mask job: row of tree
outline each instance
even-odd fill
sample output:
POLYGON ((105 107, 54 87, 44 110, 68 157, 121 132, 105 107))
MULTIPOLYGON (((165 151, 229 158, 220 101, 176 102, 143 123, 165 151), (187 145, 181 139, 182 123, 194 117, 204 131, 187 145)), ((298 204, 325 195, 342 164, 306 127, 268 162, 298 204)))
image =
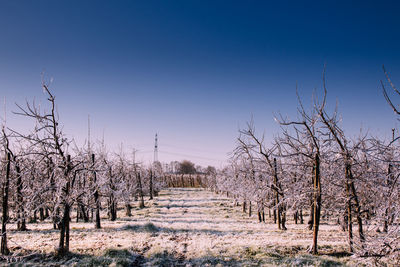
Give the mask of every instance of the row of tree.
POLYGON ((33 119, 35 126, 29 133, 23 133, 7 128, 3 125, 0 151, 1 155, 2 203, 1 254, 9 254, 7 243, 7 223, 13 222, 17 224, 17 230, 22 231, 27 230, 27 223, 48 218, 52 220, 55 228, 60 230, 57 254, 61 256, 67 253, 69 249, 71 213, 76 211, 76 221, 94 222, 94 227, 101 228, 101 221, 100 210, 105 209, 110 220, 116 220, 118 204, 125 206, 126 215, 131 216, 131 202, 136 199, 140 208, 145 207, 144 196, 148 195, 151 200, 165 184, 162 178, 163 172, 159 161, 147 167, 134 161, 134 157, 127 156, 122 150, 118 153, 108 153, 103 141, 90 147, 90 143, 81 148, 69 140, 63 132, 56 109, 55 97, 51 92, 47 84, 43 84, 49 106, 49 111, 42 110, 39 105, 27 102, 25 106, 18 106, 17 114, 33 119))
MULTIPOLYGON (((323 78, 323 98, 319 101, 315 96, 311 108, 306 109, 298 96, 298 119, 292 120, 280 115, 275 118, 281 127, 281 134, 268 146, 263 137, 257 135, 253 121, 249 122, 246 128, 241 130, 237 142, 237 146, 232 154, 230 165, 224 168, 210 187, 217 191, 224 192, 243 203, 243 211, 248 207, 250 216, 252 203, 256 205, 260 222, 265 220, 264 209, 272 210, 274 220, 279 229, 287 230, 286 222, 289 214, 295 222, 303 222, 303 214, 309 214, 308 226, 313 234, 313 241, 310 247, 310 252, 318 254, 317 240, 320 221, 339 223, 347 234, 349 252, 365 256, 383 257, 388 255, 399 260, 400 250, 400 213, 399 156, 400 152, 399 137, 394 137, 390 140, 363 135, 353 138, 346 135, 342 127, 337 110, 330 112, 326 106, 327 89, 323 78)), ((395 112, 400 115, 383 87, 384 95, 395 112)), ((388 80, 395 92, 399 93, 387 76, 388 80)))
MULTIPOLYGON (((217 172, 215 168, 199 169, 191 161, 173 162, 163 169, 159 161, 147 166, 135 162, 135 155, 127 156, 122 149, 117 153, 108 152, 103 141, 91 146, 89 142, 83 147, 79 147, 69 140, 63 132, 56 110, 55 99, 47 84, 43 84, 50 110, 44 112, 37 104, 27 102, 25 106, 18 106, 17 114, 32 119, 36 126, 28 133, 21 133, 2 125, 1 151, 2 205, 1 254, 7 254, 7 223, 15 222, 19 231, 26 230, 28 221, 51 219, 55 228, 60 231, 57 253, 62 256, 69 251, 71 213, 75 211, 77 220, 94 222, 94 227, 101 228, 100 210, 106 208, 110 221, 117 218, 118 202, 124 206, 126 214, 130 217, 132 200, 137 200, 140 208, 144 208, 146 195, 151 199, 164 187, 208 187, 217 192, 224 192, 235 199, 237 203, 242 202, 243 210, 252 213, 252 207, 256 205, 259 222, 265 221, 265 209, 272 216, 279 229, 286 230, 288 217, 292 216, 295 223, 303 223, 303 215, 309 215, 308 226, 314 235, 310 250, 314 254, 318 253, 318 232, 321 221, 339 223, 347 234, 349 251, 364 256, 384 257, 388 255, 398 260, 400 252, 400 210, 399 161, 400 147, 393 131, 393 138, 389 140, 363 135, 351 139, 343 130, 337 110, 330 112, 326 106, 327 91, 324 80, 322 101, 315 98, 311 107, 306 110, 299 96, 297 120, 291 120, 281 115, 275 118, 281 126, 281 134, 268 146, 263 137, 257 135, 253 121, 241 130, 229 165, 217 172)), ((384 95, 395 113, 400 114, 383 87, 384 95)), ((399 94, 387 75, 387 80, 395 92, 399 94)))

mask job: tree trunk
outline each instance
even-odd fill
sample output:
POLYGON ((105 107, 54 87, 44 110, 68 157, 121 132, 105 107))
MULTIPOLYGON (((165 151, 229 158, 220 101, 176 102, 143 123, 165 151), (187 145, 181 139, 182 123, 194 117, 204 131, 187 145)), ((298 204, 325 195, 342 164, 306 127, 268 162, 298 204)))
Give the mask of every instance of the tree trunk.
POLYGON ((111 221, 115 221, 117 217, 117 205, 114 193, 114 188, 112 171, 112 167, 110 165, 109 170, 109 181, 110 193, 108 201, 108 212, 109 218, 111 221))
POLYGON ((149 200, 152 200, 153 198, 153 171, 150 171, 150 175, 149 188, 149 196, 150 194, 149 200))
POLYGON ((314 204, 312 200, 311 199, 310 212, 310 213, 308 221, 308 229, 311 230, 313 229, 314 221, 314 204))
MULTIPOLYGON (((310 212, 308 222, 308 226, 309 230, 313 230, 314 222, 314 202, 313 195, 310 195, 310 204, 309 209, 310 207, 310 212)), ((311 186, 314 187, 315 171, 315 164, 314 162, 313 170, 313 174, 311 180, 311 186)))
MULTIPOLYGON (((358 226, 358 231, 360 240, 363 246, 365 239, 363 232, 363 225, 361 215, 361 206, 360 206, 358 198, 353 179, 353 176, 351 171, 351 167, 350 163, 346 163, 346 179, 347 183, 346 187, 346 191, 348 194, 348 217, 349 231, 352 225, 351 216, 351 210, 352 200, 354 200, 355 210, 356 214, 356 218, 358 226)), ((352 244, 352 233, 350 237, 350 230, 349 233, 349 241, 350 249, 351 253, 353 251, 352 244)))
POLYGON ((37 223, 37 211, 36 208, 33 212, 33 215, 30 220, 30 223, 37 223))
POLYGON ((11 159, 10 157, 10 153, 7 153, 6 156, 7 163, 6 164, 6 175, 5 180, 3 184, 2 208, 2 219, 1 240, 1 255, 5 255, 9 254, 9 250, 7 244, 7 233, 6 226, 8 219, 8 202, 9 190, 10 168, 10 163, 11 159))
POLYGON ((249 201, 249 217, 251 217, 252 213, 252 208, 251 201, 249 201))
POLYGON ((80 203, 79 202, 78 207, 80 211, 81 218, 83 219, 85 223, 89 222, 89 219, 86 208, 85 207, 83 204, 84 203, 80 203))
POLYGON ((300 209, 300 224, 304 224, 304 221, 302 209, 300 209))
POLYGON ((264 204, 262 200, 261 203, 261 207, 262 221, 265 222, 265 213, 264 204))
POLYGON ((286 207, 282 207, 281 218, 281 226, 282 230, 287 230, 286 223, 286 207))
POLYGON ((114 194, 112 193, 109 198, 109 217, 111 221, 115 221, 117 218, 117 205, 114 194))
POLYGON ((128 217, 132 216, 131 211, 131 205, 128 203, 125 204, 126 216, 130 216, 128 217))
POLYGON ((281 215, 281 210, 279 200, 279 194, 278 190, 279 186, 278 180, 277 169, 277 165, 276 158, 274 158, 274 176, 275 194, 275 205, 277 220, 278 228, 281 229, 282 229, 281 224, 282 224, 281 215))
POLYGON ((64 200, 63 198, 64 211, 62 219, 59 225, 60 232, 59 245, 57 251, 57 256, 61 256, 61 257, 65 255, 69 252, 69 241, 70 235, 69 237, 70 227, 70 206, 68 202, 68 197, 70 193, 71 188, 71 184, 69 178, 69 174, 71 170, 71 160, 70 155, 68 155, 66 161, 65 167, 64 174, 65 179, 67 179, 67 183, 63 189, 63 193, 64 200))
POLYGON ((45 220, 44 215, 44 210, 41 206, 41 208, 39 208, 39 219, 40 221, 44 221, 45 220))
POLYGON ((352 199, 354 200, 355 204, 356 218, 358 226, 358 231, 360 240, 363 246, 365 239, 363 232, 363 224, 361 214, 361 207, 359 203, 358 197, 356 191, 351 172, 350 171, 351 177, 351 182, 350 186, 352 193, 352 199))
MULTIPOLYGON (((95 170, 93 170, 93 178, 95 189, 93 196, 94 198, 96 208, 95 209, 95 227, 96 229, 100 229, 101 227, 100 208, 99 192, 97 182, 97 175, 95 170)), ((93 168, 95 164, 95 154, 92 154, 91 157, 92 163, 93 168)))
MULTIPOLYGON (((385 232, 385 234, 388 230, 389 219, 388 217, 390 205, 386 207, 384 217, 384 221, 383 232, 385 232)), ((388 166, 388 174, 387 178, 386 185, 391 185, 391 181, 393 176, 392 171, 392 166, 390 163, 388 166)))
POLYGON ((321 206, 321 192, 320 171, 320 162, 318 154, 316 154, 315 158, 315 162, 314 171, 315 169, 314 178, 314 210, 313 225, 313 247, 312 252, 315 256, 318 252, 317 242, 318 238, 318 234, 320 218, 321 206))
POLYGON ((347 227, 348 233, 349 251, 352 252, 353 252, 353 241, 352 222, 352 207, 350 191, 350 187, 349 182, 350 184, 348 172, 348 168, 346 165, 346 192, 348 200, 347 201, 347 227))
POLYGON ((60 232, 59 245, 57 251, 57 256, 61 257, 65 255, 69 252, 69 241, 70 235, 69 237, 70 223, 70 207, 68 203, 64 203, 64 211, 62 219, 59 225, 60 232))
POLYGON ((60 212, 58 207, 56 208, 55 209, 55 213, 53 217, 53 228, 54 230, 59 229, 59 214, 60 212))
POLYGON ((27 231, 26 222, 23 197, 22 191, 23 187, 22 177, 20 167, 18 162, 14 156, 14 159, 17 176, 17 206, 18 204, 17 213, 18 220, 17 225, 17 230, 20 231, 27 231))
POLYGON ((139 208, 141 209, 145 207, 143 193, 141 179, 140 171, 137 175, 138 186, 139 194, 139 208))

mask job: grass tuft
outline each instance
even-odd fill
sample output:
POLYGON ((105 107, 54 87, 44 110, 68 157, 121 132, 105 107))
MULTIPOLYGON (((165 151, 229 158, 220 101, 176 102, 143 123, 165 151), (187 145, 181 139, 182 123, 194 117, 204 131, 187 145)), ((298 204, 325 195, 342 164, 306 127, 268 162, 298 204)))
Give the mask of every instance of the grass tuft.
POLYGON ((158 232, 159 230, 159 228, 152 223, 146 223, 143 227, 143 228, 146 232, 155 233, 153 232, 158 232))
POLYGON ((150 222, 143 225, 131 225, 133 224, 123 225, 125 226, 121 227, 121 230, 129 231, 140 232, 155 233, 160 231, 160 229, 152 223, 151 224, 150 222))

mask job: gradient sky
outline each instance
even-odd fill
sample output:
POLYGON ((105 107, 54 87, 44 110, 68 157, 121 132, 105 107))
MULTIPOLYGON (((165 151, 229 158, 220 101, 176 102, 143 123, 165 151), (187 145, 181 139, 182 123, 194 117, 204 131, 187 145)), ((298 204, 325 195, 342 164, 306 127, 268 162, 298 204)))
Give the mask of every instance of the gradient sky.
POLYGON ((110 150, 115 150, 122 143, 127 154, 133 148, 139 149, 138 158, 146 162, 151 162, 155 132, 159 133, 159 161, 190 159, 198 164, 221 166, 234 146, 238 131, 253 115, 259 133, 265 131, 268 139, 279 133, 279 128, 273 120, 273 112, 295 117, 297 102, 295 91, 297 81, 300 93, 306 103, 310 103, 312 91, 321 87, 322 67, 327 64, 328 99, 331 107, 338 101, 345 131, 351 136, 356 135, 361 127, 373 134, 385 137, 390 136, 391 128, 399 126, 395 116, 384 100, 379 81, 384 78, 381 66, 385 64, 394 82, 400 87, 400 25, 398 1, 163 1, 6 1, 0 0, 0 97, 7 99, 7 126, 23 130, 32 124, 12 114, 16 104, 35 97, 39 103, 45 101, 41 86, 41 72, 53 80, 51 87, 55 95, 64 132, 79 143, 83 143, 87 135, 87 118, 90 113, 92 138, 99 139, 104 135, 110 150))

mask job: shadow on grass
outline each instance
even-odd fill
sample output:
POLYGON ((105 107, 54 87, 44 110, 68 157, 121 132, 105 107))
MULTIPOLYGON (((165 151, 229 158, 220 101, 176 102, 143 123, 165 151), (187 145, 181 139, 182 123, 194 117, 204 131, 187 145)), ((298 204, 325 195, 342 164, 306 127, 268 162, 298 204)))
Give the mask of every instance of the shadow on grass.
POLYGON ((12 233, 25 234, 36 233, 45 234, 43 235, 48 234, 59 233, 60 230, 56 229, 29 229, 28 227, 28 229, 24 231, 20 231, 15 229, 8 230, 8 232, 12 233))
POLYGON ((332 252, 320 252, 320 255, 332 256, 333 257, 339 258, 348 257, 352 255, 351 253, 344 251, 336 251, 332 252))
MULTIPOLYGON (((181 228, 173 228, 157 226, 151 222, 146 223, 135 223, 122 225, 121 227, 116 228, 115 226, 107 227, 104 226, 100 229, 95 229, 94 227, 86 228, 79 228, 71 227, 70 231, 72 235, 75 233, 77 234, 95 232, 99 232, 108 233, 112 234, 113 232, 122 231, 129 231, 141 233, 191 233, 195 234, 198 233, 202 233, 222 236, 230 234, 237 234, 237 231, 223 231, 211 229, 203 228, 187 228, 189 229, 181 228)), ((40 233, 41 235, 52 234, 59 234, 59 230, 49 229, 32 229, 33 230, 24 231, 19 234, 40 233)), ((181 221, 183 223, 204 223, 203 220, 189 222, 187 221, 181 221)), ((172 223, 180 222, 178 221, 173 221, 172 223)), ((162 222, 166 221, 156 220, 162 222)))
POLYGON ((119 228, 118 229, 118 230, 127 231, 151 233, 163 233, 161 232, 170 233, 191 233, 195 234, 198 233, 202 233, 214 235, 224 236, 225 235, 238 233, 235 231, 224 231, 209 229, 191 229, 173 228, 163 227, 157 226, 152 223, 147 223, 145 224, 132 224, 124 225, 123 227, 119 228))
POLYGON ((6 266, 88 266, 149 266, 246 266, 258 266, 262 265, 275 266, 344 266, 344 263, 338 262, 335 258, 330 259, 309 255, 299 255, 285 256, 274 253, 266 253, 266 251, 258 251, 246 250, 241 253, 241 257, 236 259, 228 256, 216 256, 210 255, 194 258, 186 258, 184 253, 177 252, 173 252, 165 250, 154 254, 144 256, 142 252, 132 249, 108 249, 101 255, 94 255, 74 253, 70 253, 63 257, 57 257, 51 254, 30 253, 24 256, 10 256, 0 258, 0 265, 6 264, 6 266))
POLYGON ((159 208, 168 208, 166 209, 175 208, 208 208, 208 209, 213 207, 212 202, 210 202, 209 205, 202 204, 200 205, 192 204, 164 204, 156 206, 159 208))
POLYGON ((190 259, 186 259, 184 255, 182 254, 165 251, 151 255, 146 257, 139 253, 132 250, 124 249, 108 249, 102 256, 96 256, 85 254, 70 253, 61 258, 50 254, 35 254, 30 256, 8 257, 7 259, 3 258, 0 259, 0 265, 5 263, 9 266, 81 266, 85 267, 94 266, 164 266, 218 266, 243 266, 242 262, 234 259, 218 257, 208 256, 190 259))
MULTIPOLYGON (((162 211, 160 211, 155 214, 151 217, 164 216, 168 216, 168 218, 181 218, 181 216, 177 216, 175 217, 171 215, 177 215, 183 212, 186 209, 183 209, 183 210, 179 212, 175 211, 171 212, 171 211, 166 212, 162 211)), ((208 211, 202 211, 200 210, 195 212, 191 211, 187 211, 184 213, 190 213, 190 214, 192 217, 204 215, 203 216, 211 215, 210 214, 208 211)))
POLYGON ((86 254, 70 253, 62 257, 59 257, 53 254, 46 254, 36 253, 24 256, 9 256, 0 258, 0 264, 6 263, 9 266, 110 266, 112 263, 116 266, 141 266, 145 259, 140 254, 134 253, 125 249, 118 250, 114 249, 108 249, 102 256, 95 256, 86 254))
POLYGON ((333 267, 346 266, 345 264, 335 259, 326 259, 318 256, 306 255, 296 255, 292 256, 286 256, 284 257, 280 256, 268 258, 264 259, 266 263, 271 264, 275 266, 314 266, 333 267))
POLYGON ((227 220, 200 220, 202 219, 196 220, 182 220, 166 218, 152 218, 151 221, 157 223, 164 223, 173 224, 177 223, 190 224, 210 224, 211 228, 213 225, 217 225, 223 223, 230 223, 232 222, 236 224, 236 221, 232 220, 233 219, 227 220))
POLYGON ((193 202, 204 203, 218 201, 223 201, 226 199, 210 198, 206 198, 202 199, 157 199, 157 202, 189 202, 193 202))

